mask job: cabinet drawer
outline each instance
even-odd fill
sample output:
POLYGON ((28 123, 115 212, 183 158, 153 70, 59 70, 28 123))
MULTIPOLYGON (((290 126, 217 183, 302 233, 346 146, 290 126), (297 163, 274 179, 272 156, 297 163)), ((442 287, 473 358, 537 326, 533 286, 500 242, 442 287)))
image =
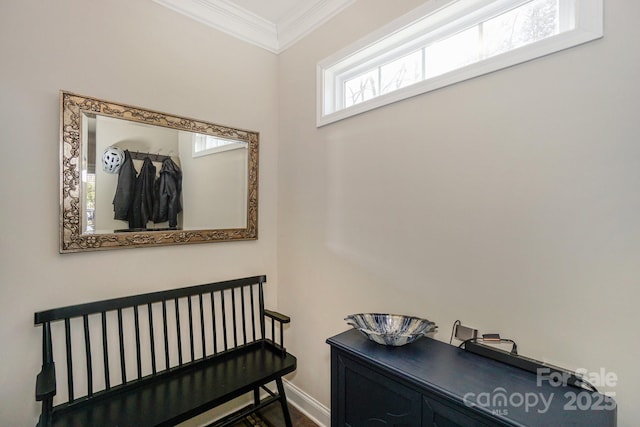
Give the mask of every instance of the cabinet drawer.
POLYGON ((384 426, 397 427, 421 427, 421 393, 406 387, 397 382, 346 357, 339 356, 339 374, 340 378, 338 382, 339 394, 345 398, 339 402, 340 419, 338 425, 354 427, 380 427, 384 426))

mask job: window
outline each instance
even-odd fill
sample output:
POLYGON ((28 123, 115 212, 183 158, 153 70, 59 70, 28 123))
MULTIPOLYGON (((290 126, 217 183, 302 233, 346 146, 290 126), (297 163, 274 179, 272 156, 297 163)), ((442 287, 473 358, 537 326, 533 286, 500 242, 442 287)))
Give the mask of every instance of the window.
POLYGON ((85 186, 84 197, 85 199, 86 213, 83 219, 83 232, 92 233, 95 231, 95 203, 96 175, 95 173, 91 173, 87 170, 82 170, 82 179, 85 186))
POLYGON ((192 157, 199 157, 221 152, 226 151, 244 148, 247 148, 248 144, 246 142, 201 134, 193 134, 192 157))
POLYGON ((357 43, 326 59, 318 65, 318 111, 317 124, 320 126, 394 102, 552 53, 602 37, 602 0, 450 0, 446 1, 430 0, 426 4, 357 43))

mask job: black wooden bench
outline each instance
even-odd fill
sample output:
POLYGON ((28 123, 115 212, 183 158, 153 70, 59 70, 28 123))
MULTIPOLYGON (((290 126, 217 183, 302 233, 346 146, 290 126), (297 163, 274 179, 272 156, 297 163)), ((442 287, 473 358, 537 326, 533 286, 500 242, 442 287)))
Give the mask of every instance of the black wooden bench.
POLYGON ((244 394, 253 393, 253 402, 241 410, 216 421, 211 426, 228 426, 273 403, 280 402, 287 427, 292 425, 281 377, 296 370, 296 358, 287 352, 283 344, 283 324, 290 321, 289 317, 264 309, 263 284, 267 281, 265 276, 252 277, 101 301, 48 310, 35 313, 35 324, 43 327, 43 365, 36 382, 36 401, 42 401, 42 411, 37 427, 122 427, 173 426, 244 394), (275 382, 278 392, 271 391, 268 385, 275 382))

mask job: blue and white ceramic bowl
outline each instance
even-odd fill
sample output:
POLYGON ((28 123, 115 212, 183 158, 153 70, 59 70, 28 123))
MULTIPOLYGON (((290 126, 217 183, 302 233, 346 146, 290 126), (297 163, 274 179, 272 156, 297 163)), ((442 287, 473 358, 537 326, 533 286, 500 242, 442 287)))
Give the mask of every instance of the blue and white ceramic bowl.
POLYGON ((374 313, 361 313, 347 316, 345 319, 347 323, 357 329, 371 340, 380 344, 391 346, 401 346, 415 341, 430 332, 436 331, 437 327, 435 323, 428 320, 410 316, 390 314, 374 313))

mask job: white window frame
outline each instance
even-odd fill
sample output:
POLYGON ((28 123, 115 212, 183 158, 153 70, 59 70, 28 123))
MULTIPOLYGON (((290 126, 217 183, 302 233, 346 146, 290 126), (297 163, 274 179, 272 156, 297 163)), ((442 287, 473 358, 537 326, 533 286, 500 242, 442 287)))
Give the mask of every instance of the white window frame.
POLYGON ((247 142, 235 140, 227 138, 217 137, 201 134, 192 134, 192 158, 195 158, 237 149, 245 149, 249 146, 247 142), (197 141, 199 137, 209 138, 213 138, 217 140, 221 140, 226 142, 226 144, 221 146, 213 147, 208 149, 197 151, 196 150, 197 141))
POLYGON ((439 40, 505 11, 526 3, 531 0, 432 0, 318 63, 317 70, 317 127, 323 126, 392 103, 563 50, 603 37, 603 0, 561 0, 572 5, 575 21, 574 28, 555 35, 439 75, 345 108, 341 104, 343 99, 342 89, 344 81, 360 72, 383 64, 404 54, 409 53, 432 40, 439 40))

